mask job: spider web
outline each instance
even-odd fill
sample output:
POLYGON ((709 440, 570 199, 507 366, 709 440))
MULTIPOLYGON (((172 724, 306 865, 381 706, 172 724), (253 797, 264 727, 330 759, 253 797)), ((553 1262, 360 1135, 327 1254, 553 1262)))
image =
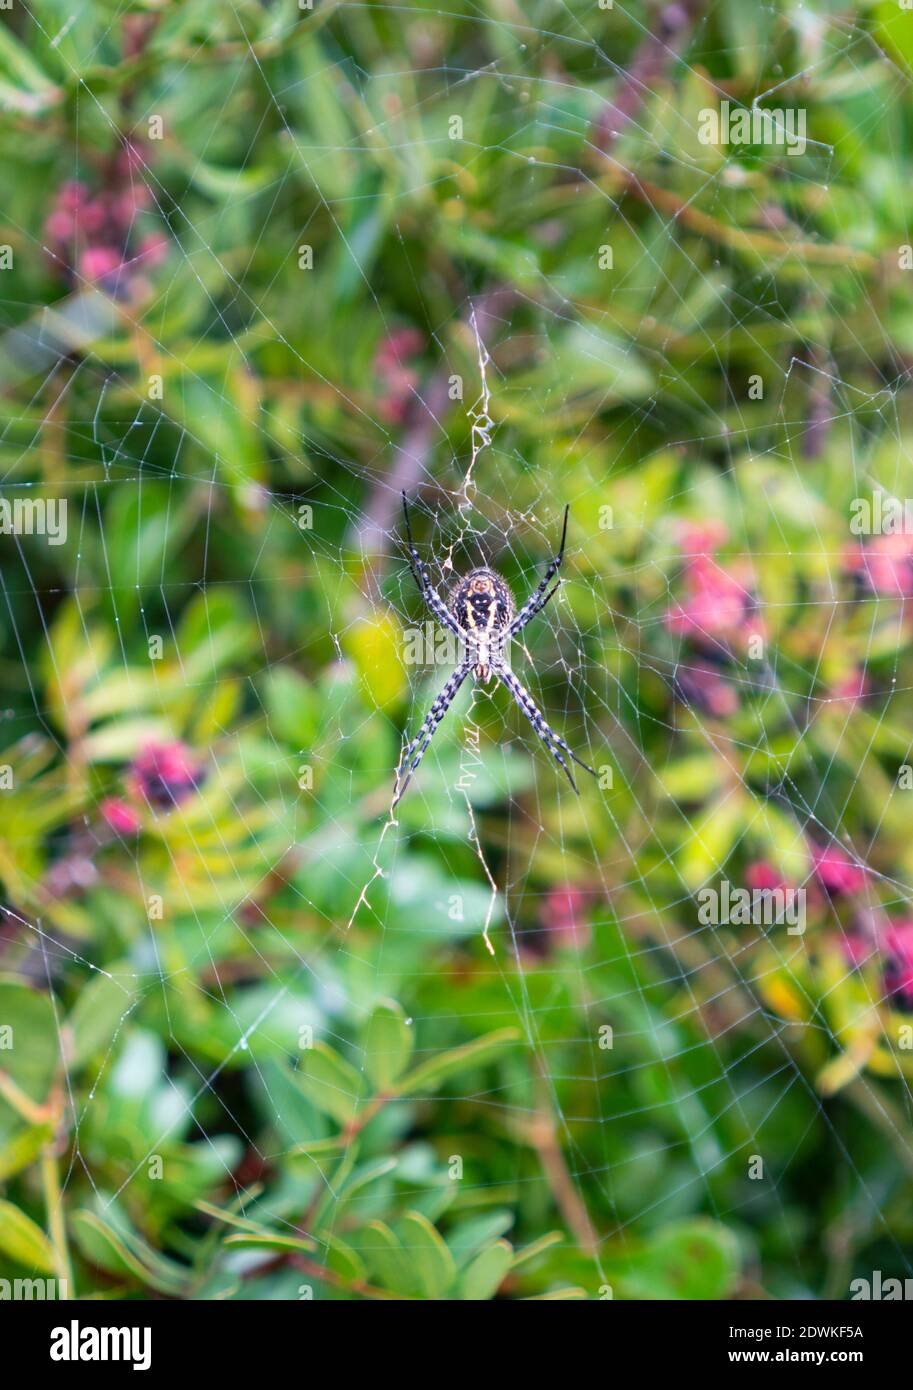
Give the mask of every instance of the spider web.
MULTIPOLYGON (((456 1117, 476 1113, 530 1144, 536 1163, 463 1185, 480 1210, 504 1183, 587 1256, 591 1297, 613 1280, 613 1257, 675 1221, 700 1214, 739 1235, 743 1277, 783 1297, 846 1295, 850 1257, 809 1260, 809 1241, 837 1240, 807 1155, 826 1153, 851 1204, 862 1264, 913 1274, 893 1213, 909 1183, 911 1095, 889 940, 909 912, 911 871, 897 770, 910 756, 905 562, 854 542, 846 520, 853 497, 911 493, 902 316, 873 286, 876 229, 858 228, 848 149, 881 125, 878 173, 901 189, 904 66, 864 23, 822 12, 688 5, 649 15, 623 5, 460 8, 227 6, 206 35, 172 17, 155 85, 132 94, 137 225, 168 229, 161 261, 135 239, 113 282, 72 272, 49 304, 46 206, 10 226, 22 283, 7 303, 3 497, 65 497, 70 534, 59 550, 36 537, 4 536, 4 657, 13 770, 48 747, 54 796, 74 800, 34 856, 35 823, 12 819, 4 968, 51 990, 109 989, 112 1027, 86 1084, 70 1084, 63 1188, 113 1212, 172 1133, 191 1135, 240 1207, 301 1232, 288 1192, 251 1200, 249 1170, 276 1165, 293 1145, 293 1104, 270 1065, 304 1024, 357 1059, 359 1028, 378 998, 403 1000, 421 1061, 501 1025, 519 1030, 525 1062, 484 1091, 452 1084, 433 1104, 456 1117), (398 757, 450 672, 412 579, 400 525, 402 491, 409 495, 417 546, 442 594, 468 567, 493 565, 523 603, 558 545, 565 503, 571 516, 561 589, 512 646, 512 665, 551 725, 601 777, 574 795, 505 691, 465 683, 395 813, 390 809, 398 757), (797 158, 699 146, 696 112, 730 90, 708 72, 769 73, 786 26, 791 68, 741 99, 794 105, 797 82, 819 103, 848 94, 839 136, 797 158), (760 863, 809 897, 807 930, 699 921, 699 889, 747 882, 760 863), (130 806, 130 769, 150 743, 181 740, 198 760, 196 791, 176 809, 142 792, 143 842, 100 813, 107 797, 130 806), (101 1096, 162 1065, 149 1024, 157 1020, 170 1052, 148 1154, 116 1162, 101 1096), (433 204, 441 264, 433 284, 416 267, 416 220, 433 204), (369 69, 358 60, 370 18, 390 26, 391 61, 369 69), (207 63, 225 73, 220 104, 197 108, 187 90, 207 63), (268 1123, 255 1133, 233 1082, 240 1055, 268 1123), (505 184, 489 221, 475 214, 495 161, 505 184), (193 1032, 194 1002, 219 1019, 215 1038, 193 1032), (140 134, 160 111, 169 134, 161 148, 140 134), (428 660, 403 660, 404 642, 419 629, 428 660), (771 203, 765 160, 776 160, 783 201, 771 203), (348 126, 324 114, 331 93, 352 111, 348 126), (827 887, 816 853, 852 886, 827 887), (748 396, 746 363, 764 382, 760 400, 748 396), (148 915, 156 893, 174 929, 148 915)), ((19 27, 36 57, 70 72, 77 146, 43 152, 59 176, 99 183, 98 149, 119 149, 124 128, 87 79, 81 27, 51 3, 19 27)), ((111 4, 91 30, 98 62, 111 60, 126 12, 111 4)), ((61 1056, 72 1046, 59 1008, 61 1056)))

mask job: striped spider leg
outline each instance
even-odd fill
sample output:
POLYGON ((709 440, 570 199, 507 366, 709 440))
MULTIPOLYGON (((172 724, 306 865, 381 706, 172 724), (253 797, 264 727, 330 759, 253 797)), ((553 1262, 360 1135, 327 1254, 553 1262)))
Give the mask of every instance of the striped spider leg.
POLYGON ((433 584, 427 567, 422 560, 415 546, 412 534, 406 497, 404 492, 402 497, 411 569, 421 594, 434 616, 457 637, 463 638, 463 634, 456 620, 448 609, 447 605, 433 584))
POLYGON ((532 697, 505 661, 498 661, 493 668, 495 674, 506 687, 519 707, 525 715, 542 742, 563 770, 574 792, 579 796, 579 789, 561 750, 593 776, 598 778, 596 771, 580 759, 570 748, 560 735, 551 729, 532 697))
MULTIPOLYGON (((496 673, 528 719, 542 741, 565 772, 574 791, 579 795, 575 780, 559 749, 563 749, 573 760, 594 776, 599 775, 573 752, 562 738, 551 729, 528 692, 507 664, 503 661, 495 667, 496 673)), ((549 589, 550 582, 561 567, 565 550, 569 512, 569 506, 565 507, 560 547, 550 562, 537 588, 517 614, 509 628, 510 635, 516 635, 544 608, 559 587, 560 579, 549 589)))
MULTIPOLYGON (((413 776, 439 724, 471 669, 471 663, 465 660, 455 670, 431 706, 419 731, 402 755, 397 773, 392 810, 397 805, 413 776)), ((462 640, 465 635, 432 582, 430 575, 415 546, 411 528, 406 496, 403 492, 402 499, 411 569, 420 593, 434 616, 452 633, 462 640)))
POLYGON ((403 753, 397 773, 394 795, 391 810, 397 805, 417 769, 436 730, 453 700, 472 668, 468 661, 464 661, 454 671, 430 708, 416 736, 403 753))
POLYGON ((562 535, 559 550, 550 562, 540 583, 536 590, 522 607, 510 625, 509 634, 513 636, 520 632, 537 613, 542 610, 557 590, 561 579, 548 591, 548 585, 561 566, 564 554, 569 513, 569 506, 565 507, 562 535))

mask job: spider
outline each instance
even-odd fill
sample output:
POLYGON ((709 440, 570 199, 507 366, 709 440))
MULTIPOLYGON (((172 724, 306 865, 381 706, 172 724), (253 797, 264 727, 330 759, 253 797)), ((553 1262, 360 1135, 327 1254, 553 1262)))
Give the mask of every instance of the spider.
POLYGON ((503 653, 507 640, 521 631, 545 606, 559 587, 560 579, 549 589, 550 582, 561 566, 565 547, 569 510, 566 506, 560 548, 548 565, 539 586, 517 613, 509 586, 495 571, 486 567, 476 568, 454 585, 446 603, 433 584, 427 567, 417 552, 412 535, 407 500, 403 492, 403 507, 411 568, 418 587, 433 616, 463 643, 463 656, 429 710, 418 732, 403 754, 397 773, 393 808, 398 803, 414 775, 433 736, 456 695, 471 672, 476 680, 487 684, 493 676, 502 682, 565 774, 576 795, 580 792, 562 751, 596 778, 597 773, 574 754, 565 741, 550 728, 534 701, 509 666, 503 653))

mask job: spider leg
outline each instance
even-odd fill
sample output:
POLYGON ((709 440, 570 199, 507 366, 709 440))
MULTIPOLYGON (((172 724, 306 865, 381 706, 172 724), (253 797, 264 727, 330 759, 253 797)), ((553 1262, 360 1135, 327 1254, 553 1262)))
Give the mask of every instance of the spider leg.
POLYGON ((463 634, 444 601, 432 582, 429 571, 419 555, 413 540, 406 496, 404 491, 402 496, 406 530, 411 568, 418 587, 427 605, 436 618, 456 636, 462 638, 463 634))
POLYGON ((506 663, 501 662, 493 666, 495 673, 509 691, 518 705, 526 716, 537 734, 565 773, 572 788, 579 796, 579 790, 569 767, 560 750, 564 751, 575 762, 595 777, 599 777, 593 768, 586 764, 571 750, 567 744, 547 723, 532 697, 506 663))
POLYGON ((391 811, 397 805, 417 769, 436 730, 464 681, 472 669, 471 663, 465 662, 456 668, 431 706, 417 734, 402 755, 397 772, 391 811))
POLYGON ((562 564, 565 548, 569 511, 569 506, 566 505, 560 546, 557 553, 550 562, 540 583, 537 588, 517 614, 510 625, 509 634, 514 635, 522 629, 546 604, 557 590, 560 580, 549 590, 549 583, 562 564))

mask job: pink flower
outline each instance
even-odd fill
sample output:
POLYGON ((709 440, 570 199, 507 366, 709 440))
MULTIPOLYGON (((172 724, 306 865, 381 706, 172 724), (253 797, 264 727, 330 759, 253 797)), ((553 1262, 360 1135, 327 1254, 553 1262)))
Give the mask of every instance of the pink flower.
POLYGON ((813 843, 811 849, 815 872, 821 884, 829 894, 835 897, 855 892, 863 887, 865 880, 865 870, 852 861, 845 852, 834 845, 823 847, 813 843))
POLYGON ((125 234, 129 232, 138 213, 150 204, 151 198, 150 190, 143 184, 136 183, 116 194, 112 202, 112 215, 114 223, 119 226, 125 234))
POLYGON ((85 238, 92 239, 98 237, 110 229, 111 207, 110 201, 103 193, 85 202, 79 216, 79 231, 85 238))
POLYGON ((831 703, 846 703, 853 706, 868 694, 870 689, 868 680, 864 672, 854 671, 836 684, 831 690, 831 703))
POLYGON ((856 931, 845 933, 841 943, 843 953, 850 964, 857 967, 863 965, 872 956, 874 948, 870 939, 856 931))
POLYGON ((44 228, 44 234, 51 243, 67 243, 75 234, 75 224, 73 213, 68 209, 57 207, 47 217, 44 228))
POLYGON ((867 540, 865 545, 850 551, 846 558, 847 567, 851 572, 863 575, 874 592, 886 596, 905 597, 913 594, 913 537, 899 533, 879 536, 867 540))
POLYGON ((411 327, 407 327, 393 331, 379 343, 375 356, 375 366, 381 371, 400 365, 402 361, 420 353, 424 346, 424 337, 418 329, 411 327))
POLYGON ((900 996, 900 1001, 904 1007, 913 1007, 913 921, 904 921, 894 924, 884 932, 884 948, 887 959, 884 972, 885 987, 888 994, 900 996))
POLYGON ((126 180, 137 176, 141 176, 146 167, 144 146, 135 140, 127 140, 118 154, 115 165, 119 177, 126 180))
POLYGON ((171 807, 193 793, 202 778, 202 767, 184 743, 173 742, 165 744, 149 744, 132 763, 131 778, 134 791, 138 799, 142 799, 157 807, 171 807))
POLYGON ((82 254, 79 261, 79 272, 86 280, 99 281, 117 273, 121 267, 122 263, 120 254, 114 248, 106 246, 89 246, 82 254))
POLYGON ((390 334, 380 342, 374 356, 374 369, 382 384, 384 391, 378 402, 381 414, 390 422, 400 422, 405 416, 413 397, 418 381, 418 372, 409 360, 420 353, 424 346, 424 336, 415 328, 403 328, 390 334))
POLYGON ((679 529, 679 548, 683 555, 710 555, 728 540, 728 531, 726 525, 718 517, 701 522, 684 522, 679 529))
POLYGON ((61 185, 57 196, 57 206, 72 210, 82 206, 88 194, 87 186, 80 180, 68 180, 61 185))
POLYGON ((79 181, 71 180, 61 185, 45 223, 44 232, 48 240, 54 243, 66 243, 74 237, 76 232, 76 218, 84 204, 87 193, 86 186, 79 181))
POLYGON ((101 803, 100 810, 101 814, 111 829, 120 834, 130 834, 136 831, 140 825, 140 819, 134 809, 121 799, 115 798, 110 798, 101 803))
POLYGON ((133 265, 142 259, 151 267, 165 258, 167 241, 161 232, 147 234, 135 255, 134 229, 138 213, 151 202, 150 191, 137 172, 143 161, 138 147, 128 145, 113 162, 109 162, 104 185, 91 194, 84 183, 72 180, 60 185, 45 223, 45 234, 59 272, 71 282, 76 268, 83 279, 104 284, 107 292, 140 299, 150 288, 141 276, 134 276, 133 265))
POLYGON ((585 890, 574 884, 551 889, 544 900, 540 912, 540 919, 544 928, 562 943, 582 945, 589 939, 590 933, 586 920, 588 900, 590 896, 585 890))
POLYGON ((734 576, 725 570, 711 557, 701 553, 689 561, 685 573, 685 594, 683 602, 676 602, 666 615, 665 621, 668 629, 674 633, 704 639, 736 636, 741 632, 748 614, 750 595, 744 585, 734 576))
POLYGON ((774 890, 786 886, 782 875, 769 861, 761 860, 753 863, 747 867, 745 874, 746 886, 752 890, 774 890))
POLYGON ((678 692, 686 704, 694 706, 698 710, 722 719, 735 714, 739 708, 739 698, 736 688, 722 677, 716 667, 700 662, 696 664, 682 665, 677 668, 675 675, 678 692))
POLYGON ((726 568, 715 557, 715 552, 728 538, 727 528, 719 518, 711 518, 705 521, 682 523, 678 533, 680 549, 685 560, 682 595, 666 613, 664 621, 668 630, 680 636, 687 636, 704 645, 715 646, 723 640, 763 634, 763 626, 753 612, 756 605, 752 595, 750 578, 726 568))
POLYGON ((168 237, 162 232, 157 231, 146 234, 140 242, 136 259, 142 266, 144 270, 155 268, 167 259, 170 243, 168 237))

